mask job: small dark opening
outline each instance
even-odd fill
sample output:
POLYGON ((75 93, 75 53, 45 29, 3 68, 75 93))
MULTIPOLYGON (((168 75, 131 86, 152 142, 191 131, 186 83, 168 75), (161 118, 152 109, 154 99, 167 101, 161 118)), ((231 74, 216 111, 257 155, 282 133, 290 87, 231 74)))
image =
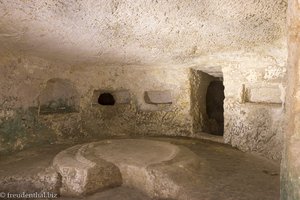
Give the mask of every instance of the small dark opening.
POLYGON ((206 109, 208 117, 216 122, 216 129, 210 134, 219 135, 223 135, 224 133, 224 111, 223 104, 225 96, 224 93, 224 88, 223 81, 212 81, 208 87, 207 91, 206 100, 206 109))
POLYGON ((108 93, 104 93, 100 94, 100 95, 98 99, 98 103, 101 105, 113 105, 115 104, 115 100, 112 94, 108 93))

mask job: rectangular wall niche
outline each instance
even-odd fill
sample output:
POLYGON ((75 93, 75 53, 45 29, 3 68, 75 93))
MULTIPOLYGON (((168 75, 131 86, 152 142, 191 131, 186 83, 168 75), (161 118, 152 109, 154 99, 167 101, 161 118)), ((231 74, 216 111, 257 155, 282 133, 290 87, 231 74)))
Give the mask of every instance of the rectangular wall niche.
POLYGON ((277 86, 256 87, 252 86, 254 87, 247 86, 247 88, 244 86, 242 93, 245 93, 242 95, 243 99, 244 97, 243 102, 256 103, 263 103, 276 104, 280 104, 282 103, 281 96, 281 91, 279 87, 277 86))
POLYGON ((106 105, 125 104, 130 104, 131 100, 131 96, 129 91, 127 90, 119 90, 115 91, 109 90, 94 90, 92 100, 92 104, 95 105, 106 105))
POLYGON ((147 104, 171 104, 173 103, 171 91, 170 90, 166 90, 164 91, 145 91, 144 95, 144 99, 147 104))

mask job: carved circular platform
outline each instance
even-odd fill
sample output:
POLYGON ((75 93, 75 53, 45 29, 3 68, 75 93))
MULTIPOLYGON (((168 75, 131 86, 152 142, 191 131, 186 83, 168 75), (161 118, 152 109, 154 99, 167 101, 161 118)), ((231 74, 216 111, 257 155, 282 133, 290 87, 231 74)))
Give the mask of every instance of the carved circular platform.
POLYGON ((178 146, 167 142, 139 139, 123 139, 121 140, 106 140, 72 147, 59 153, 55 158, 53 164, 55 168, 62 178, 62 184, 60 190, 61 196, 81 196, 93 193, 102 190, 123 185, 138 189, 146 193, 151 197, 168 198, 177 198, 183 194, 188 195, 184 190, 184 185, 181 185, 181 180, 189 179, 190 173, 184 173, 200 163, 199 157, 188 149, 182 146, 178 146), (184 169, 186 170, 177 170, 178 168, 184 169), (174 176, 174 171, 176 171, 176 176, 174 176))

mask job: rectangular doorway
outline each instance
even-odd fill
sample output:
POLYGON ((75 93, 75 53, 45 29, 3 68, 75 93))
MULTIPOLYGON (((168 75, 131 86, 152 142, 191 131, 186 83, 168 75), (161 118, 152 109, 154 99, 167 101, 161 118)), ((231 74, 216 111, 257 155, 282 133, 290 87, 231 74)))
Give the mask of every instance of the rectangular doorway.
POLYGON ((224 132, 224 98, 225 100, 224 90, 223 77, 220 76, 216 77, 202 71, 201 70, 191 69, 191 76, 190 80, 191 86, 191 111, 193 118, 193 129, 195 133, 206 133, 218 136, 223 136, 224 132))

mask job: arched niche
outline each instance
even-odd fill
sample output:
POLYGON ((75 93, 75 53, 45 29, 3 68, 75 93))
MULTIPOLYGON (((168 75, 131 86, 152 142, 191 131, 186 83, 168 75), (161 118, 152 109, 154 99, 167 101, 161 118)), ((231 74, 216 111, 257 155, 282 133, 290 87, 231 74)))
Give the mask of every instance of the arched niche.
POLYGON ((76 88, 73 83, 68 80, 64 79, 56 78, 54 78, 47 81, 46 86, 42 91, 39 96, 39 108, 40 114, 64 113, 75 112, 79 111, 80 100, 80 96, 76 88))

